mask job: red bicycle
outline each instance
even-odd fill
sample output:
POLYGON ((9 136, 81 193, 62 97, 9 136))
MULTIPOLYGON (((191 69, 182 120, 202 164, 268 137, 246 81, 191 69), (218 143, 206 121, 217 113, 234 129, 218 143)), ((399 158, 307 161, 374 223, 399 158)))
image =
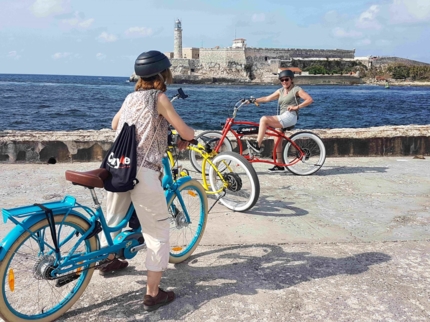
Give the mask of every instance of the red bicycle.
MULTIPOLYGON (((227 119, 223 126, 222 131, 206 131, 197 136, 196 139, 203 144, 210 144, 213 151, 214 155, 224 151, 233 151, 233 145, 231 139, 226 135, 230 134, 235 138, 237 143, 236 152, 242 155, 250 162, 259 162, 271 164, 282 167, 286 167, 291 173, 298 175, 310 175, 318 171, 324 164, 326 157, 326 152, 325 147, 321 139, 315 134, 309 131, 301 131, 296 133, 290 137, 285 134, 285 131, 290 131, 293 127, 280 130, 270 127, 267 128, 265 135, 271 137, 276 138, 273 150, 272 160, 268 159, 264 159, 255 154, 249 145, 248 140, 241 141, 245 136, 254 135, 258 133, 259 124, 255 122, 243 121, 235 121, 237 113, 243 105, 253 102, 257 105, 252 97, 249 99, 240 99, 234 106, 232 117, 227 119), (280 144, 282 153, 282 162, 277 162, 276 153, 280 144)), ((192 165, 198 172, 201 172, 202 166, 202 157, 190 149, 189 157, 192 165)))

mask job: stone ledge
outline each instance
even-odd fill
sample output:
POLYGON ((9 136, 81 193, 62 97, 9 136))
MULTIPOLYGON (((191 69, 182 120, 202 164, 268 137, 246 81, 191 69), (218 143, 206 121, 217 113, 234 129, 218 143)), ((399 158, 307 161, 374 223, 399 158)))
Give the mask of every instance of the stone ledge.
MULTIPOLYGON (((101 161, 106 152, 110 147, 114 139, 114 131, 107 129, 101 130, 71 131, 42 132, 38 131, 0 131, 0 161, 7 162, 21 161, 26 162, 46 162, 50 157, 54 157, 57 161, 64 162, 101 161)), ((410 125, 406 126, 390 126, 352 129, 316 129, 311 131, 320 136, 324 142, 328 156, 336 157, 351 156, 395 156, 418 155, 430 155, 430 125, 410 125)), ((265 149, 263 156, 271 155, 273 141, 269 139, 264 141, 265 149)), ((187 153, 181 155, 186 158, 187 153)), ((294 133, 301 130, 290 131, 294 133)))

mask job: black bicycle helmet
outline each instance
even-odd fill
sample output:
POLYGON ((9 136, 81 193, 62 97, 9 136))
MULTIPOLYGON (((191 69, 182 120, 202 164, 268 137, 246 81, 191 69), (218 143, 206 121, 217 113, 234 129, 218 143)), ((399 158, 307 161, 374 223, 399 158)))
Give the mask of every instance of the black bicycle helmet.
POLYGON ((281 71, 278 75, 279 80, 280 79, 284 77, 287 77, 294 78, 294 72, 293 72, 290 70, 285 70, 281 71))
POLYGON ((137 58, 135 62, 135 74, 143 78, 148 78, 157 74, 165 70, 171 66, 169 59, 162 53, 158 51, 152 50, 150 51, 141 53, 137 58))

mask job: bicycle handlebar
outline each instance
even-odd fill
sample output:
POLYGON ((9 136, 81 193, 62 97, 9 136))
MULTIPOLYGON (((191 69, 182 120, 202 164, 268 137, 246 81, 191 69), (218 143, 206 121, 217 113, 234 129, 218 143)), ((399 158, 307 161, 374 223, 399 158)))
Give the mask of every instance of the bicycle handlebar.
MULTIPOLYGON (((183 88, 178 88, 178 93, 172 97, 171 102, 175 101, 177 99, 184 99, 188 98, 188 94, 187 96, 182 89, 183 88)), ((181 140, 188 142, 191 144, 196 145, 198 144, 198 141, 194 139, 190 140, 184 140, 177 132, 170 123, 169 126, 170 131, 171 129, 172 134, 176 134, 181 140), (177 133, 173 133, 174 130, 177 133)))
POLYGON ((260 105, 257 101, 256 103, 256 98, 255 98, 251 96, 250 98, 243 98, 236 102, 234 106, 233 117, 232 116, 233 120, 236 116, 237 115, 237 111, 244 105, 248 105, 246 104, 252 103, 259 107, 260 105))
POLYGON ((172 102, 177 99, 179 98, 184 99, 185 99, 189 96, 187 95, 186 95, 182 89, 183 88, 178 88, 178 93, 172 97, 171 102, 172 102))

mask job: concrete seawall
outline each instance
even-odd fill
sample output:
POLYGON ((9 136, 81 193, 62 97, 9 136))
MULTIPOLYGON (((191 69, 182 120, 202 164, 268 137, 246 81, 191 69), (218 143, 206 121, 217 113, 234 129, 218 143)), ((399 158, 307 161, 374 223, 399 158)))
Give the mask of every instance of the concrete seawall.
MULTIPOLYGON (((41 132, 35 131, 0 131, 0 162, 46 162, 50 157, 54 157, 57 161, 64 162, 101 161, 114 140, 114 132, 107 129, 102 130, 41 132)), ((320 136, 324 143, 329 157, 359 156, 387 156, 430 155, 430 125, 410 125, 406 126, 390 126, 354 129, 320 129, 311 131, 320 136)), ((265 148, 264 155, 269 156, 274 142, 269 139, 264 142, 265 148)), ((291 134, 301 130, 297 129, 291 134)), ((187 154, 183 153, 184 159, 187 154)))

